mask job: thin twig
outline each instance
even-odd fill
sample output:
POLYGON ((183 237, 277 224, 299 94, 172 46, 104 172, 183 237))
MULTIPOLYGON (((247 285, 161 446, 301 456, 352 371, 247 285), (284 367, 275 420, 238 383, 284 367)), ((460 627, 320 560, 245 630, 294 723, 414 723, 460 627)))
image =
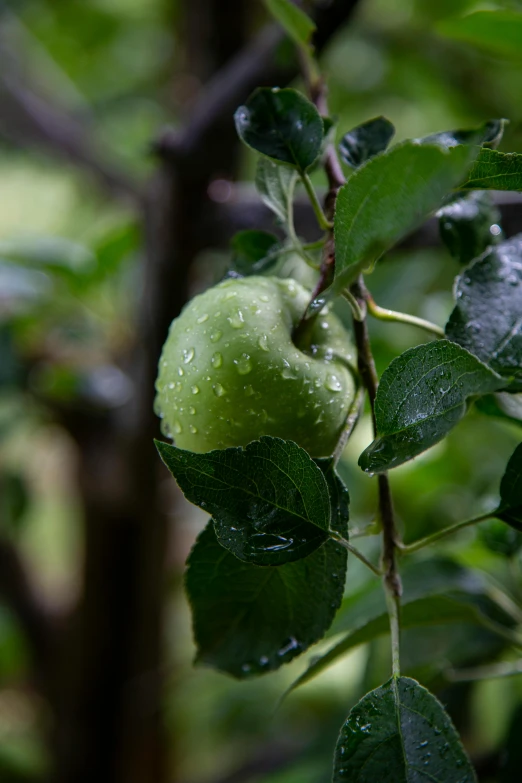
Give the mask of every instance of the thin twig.
POLYGON ((381 307, 375 303, 374 299, 368 292, 365 297, 369 314, 379 320, 397 322, 415 326, 428 332, 440 338, 445 338, 445 332, 443 328, 424 319, 413 315, 381 307))
POLYGON ((410 544, 404 544, 399 542, 397 545, 400 549, 402 553, 407 554, 417 551, 441 539, 458 531, 477 524, 490 518, 494 515, 494 512, 487 512, 483 514, 468 520, 462 521, 434 533, 418 540, 410 544))
POLYGON ((330 532, 330 537, 345 548, 356 557, 377 576, 382 576, 381 570, 370 561, 357 549, 341 536, 334 532, 330 532))

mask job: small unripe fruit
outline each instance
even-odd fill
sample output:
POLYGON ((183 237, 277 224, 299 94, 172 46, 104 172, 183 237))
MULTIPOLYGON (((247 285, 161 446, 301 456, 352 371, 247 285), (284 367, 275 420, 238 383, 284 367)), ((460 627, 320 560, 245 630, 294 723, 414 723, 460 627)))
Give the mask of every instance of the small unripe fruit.
POLYGON ((195 297, 172 323, 161 357, 157 382, 156 411, 161 418, 163 432, 174 439, 178 447, 195 452, 245 445, 263 435, 270 435, 297 442, 313 456, 327 456, 333 453, 355 395, 354 352, 349 336, 337 317, 332 314, 322 315, 316 320, 304 351, 292 343, 292 333, 302 317, 311 294, 294 280, 255 276, 228 280, 195 297))

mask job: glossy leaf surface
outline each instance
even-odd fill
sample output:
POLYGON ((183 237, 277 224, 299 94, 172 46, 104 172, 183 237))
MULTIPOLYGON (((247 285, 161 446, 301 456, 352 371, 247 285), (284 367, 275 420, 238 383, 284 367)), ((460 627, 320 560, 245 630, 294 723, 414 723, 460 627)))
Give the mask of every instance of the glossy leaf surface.
POLYGON ((415 680, 405 677, 391 678, 387 683, 366 695, 351 711, 341 730, 335 752, 333 783, 348 781, 355 783, 444 783, 473 783, 477 779, 451 720, 438 700, 415 680))
POLYGON ((375 410, 378 438, 360 455, 359 464, 366 472, 382 472, 398 466, 418 455, 442 439, 460 420, 466 412, 466 402, 469 397, 489 393, 503 387, 504 383, 500 377, 474 356, 462 347, 446 340, 438 340, 408 350, 392 361, 383 374, 376 397, 375 410))
POLYGON ((382 115, 357 126, 345 134, 339 144, 339 151, 342 159, 345 163, 353 168, 357 168, 373 157, 386 149, 396 131, 393 124, 382 115))
POLYGON ((259 88, 250 96, 245 105, 239 107, 234 116, 237 131, 243 142, 256 151, 270 158, 295 167, 302 173, 314 163, 321 149, 324 129, 322 119, 314 105, 294 89, 259 88))
POLYGON ((293 208, 293 198, 295 186, 298 176, 296 171, 288 167, 277 164, 265 157, 261 157, 257 165, 255 185, 263 201, 272 211, 283 225, 287 225, 292 222, 293 208))
POLYGON ((443 197, 464 179, 475 153, 471 148, 461 146, 446 150, 439 146, 421 145, 411 142, 406 142, 370 160, 352 175, 348 183, 340 189, 337 199, 335 218, 336 263, 333 290, 338 293, 356 278, 362 269, 372 263, 394 244, 425 220, 429 214, 440 207, 443 197))
MULTIPOLYGON (((305 559, 277 567, 263 568, 241 561, 219 544, 211 522, 198 539, 188 561, 186 587, 192 609, 194 634, 197 647, 197 660, 239 678, 245 678, 277 669, 297 656, 322 637, 331 624, 343 596, 347 562, 347 551, 331 539, 305 559)), ((332 501, 332 528, 347 538, 348 500, 347 493, 341 482, 329 471, 325 471, 332 501)))
POLYGON ((423 144, 438 144, 445 148, 451 148, 462 144, 483 146, 488 147, 496 147, 502 137, 506 120, 501 119, 494 119, 488 121, 478 128, 472 129, 457 129, 435 133, 422 138, 417 141, 423 144))
POLYGON ((490 366, 505 379, 505 385, 513 390, 522 390, 522 236, 519 235, 493 248, 485 255, 479 258, 468 267, 457 280, 455 288, 456 305, 446 326, 446 334, 449 339, 461 345, 490 366))
POLYGON ((466 265, 483 253, 489 245, 497 244, 502 238, 502 233, 500 227, 500 211, 493 201, 490 193, 481 191, 473 191, 462 198, 457 199, 440 209, 438 213, 440 235, 452 257, 460 264, 466 265))
POLYGON ((265 436, 243 448, 232 448, 197 454, 163 443, 157 443, 159 453, 188 500, 212 515, 219 543, 242 560, 259 565, 275 566, 301 559, 323 544, 327 540, 331 516, 328 486, 322 471, 303 449, 293 442, 265 436))

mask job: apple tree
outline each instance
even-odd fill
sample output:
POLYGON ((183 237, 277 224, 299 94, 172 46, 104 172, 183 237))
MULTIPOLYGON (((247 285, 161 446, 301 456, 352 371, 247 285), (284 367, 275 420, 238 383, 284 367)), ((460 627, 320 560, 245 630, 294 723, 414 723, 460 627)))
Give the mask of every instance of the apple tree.
MULTIPOLYGON (((522 640, 516 627, 520 611, 501 590, 484 595, 474 577, 450 561, 416 560, 414 553, 471 526, 497 519, 497 534, 522 531, 522 444, 515 449, 498 480, 498 502, 482 513, 405 544, 397 524, 388 473, 441 442, 471 409, 516 422, 522 421, 522 236, 504 239, 487 191, 522 189, 522 155, 497 152, 505 122, 496 118, 475 129, 446 131, 393 144, 394 126, 381 116, 350 129, 341 128, 339 148, 334 145, 335 119, 328 115, 326 82, 311 49, 313 21, 288 0, 273 0, 267 5, 299 49, 306 94, 295 89, 257 88, 234 115, 239 138, 258 155, 256 188, 274 215, 277 234, 252 228, 234 236, 231 266, 223 282, 192 299, 172 325, 160 360, 155 408, 172 443, 156 442, 159 453, 187 498, 211 516, 189 556, 186 576, 198 661, 242 680, 268 674, 294 659, 333 630, 332 644, 311 662, 292 688, 312 679, 356 646, 390 631, 390 678, 355 704, 340 729, 333 760, 333 781, 431 781, 466 783, 477 780, 471 762, 442 703, 419 682, 401 673, 401 629, 446 622, 469 622, 485 627, 520 650, 522 640), (454 307, 446 325, 378 306, 372 294, 372 272, 385 253, 434 213, 438 217, 442 239, 462 267, 454 286, 454 307), (358 467, 374 479, 376 511, 375 523, 362 531, 350 517, 350 490, 337 471, 338 462, 367 403, 372 414, 373 439, 359 456, 358 467), (367 323, 369 318, 410 325, 425 332, 425 341, 394 357, 378 380, 367 323), (357 601, 342 602, 351 558, 359 558, 375 577, 375 588, 357 601), (315 215, 320 239, 307 243, 296 231, 293 212, 296 187, 303 187, 315 215), (379 560, 366 557, 351 541, 364 535, 382 538, 379 560), (317 194, 312 176, 322 167, 329 183, 324 200, 317 194), (349 328, 336 315, 341 300, 349 305, 353 322, 349 328), (425 582, 411 578, 415 569, 426 572, 425 582)), ((456 671, 453 677, 481 676, 456 671)))

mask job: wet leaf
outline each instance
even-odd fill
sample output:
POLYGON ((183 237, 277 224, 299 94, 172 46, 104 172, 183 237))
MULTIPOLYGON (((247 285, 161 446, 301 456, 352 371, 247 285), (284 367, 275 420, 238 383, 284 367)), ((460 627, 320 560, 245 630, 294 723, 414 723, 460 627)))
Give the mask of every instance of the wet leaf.
POLYGON ((505 119, 493 119, 474 129, 457 129, 435 133, 417 140, 420 144, 438 144, 447 149, 460 145, 475 145, 495 148, 500 142, 502 138, 506 121, 505 119))
POLYGON ((468 267, 457 280, 455 288, 456 305, 446 326, 446 334, 449 339, 461 345, 491 367, 505 379, 505 387, 515 391, 522 391, 522 234, 493 247, 486 255, 479 258, 468 267))
POLYGON ((382 376, 375 402, 375 412, 378 437, 360 456, 359 464, 366 472, 382 472, 398 466, 418 455, 442 439, 460 420, 466 412, 466 402, 469 397, 489 393, 503 387, 504 382, 497 374, 462 347, 446 340, 438 340, 408 350, 392 361, 382 376))
POLYGON ((440 209, 438 213, 440 235, 451 255, 459 264, 466 265, 484 252, 489 245, 497 244, 503 239, 500 224, 501 215, 500 211, 494 203, 490 193, 479 191, 474 191, 461 198, 457 199, 440 209))
POLYGON ((315 161, 319 154, 323 139, 323 121, 314 105, 294 89, 259 88, 250 96, 245 105, 239 107, 235 114, 236 129, 243 142, 256 151, 272 159, 295 167, 301 172, 305 172, 315 161))
POLYGON ((382 115, 355 127, 344 135, 339 145, 339 150, 342 160, 354 169, 359 167, 373 157, 386 149, 396 131, 393 124, 382 115))
MULTIPOLYGON (((193 627, 197 650, 196 660, 242 679, 277 669, 297 656, 322 637, 331 624, 343 596, 347 562, 347 551, 331 539, 303 560, 275 567, 260 567, 241 561, 219 544, 211 522, 198 539, 188 561, 186 587, 193 614, 193 627)), ((340 480, 321 462, 332 500, 332 528, 347 538, 348 495, 340 480)))
POLYGON ((422 145, 412 142, 406 142, 370 160, 353 174, 347 184, 341 188, 337 197, 335 219, 336 262, 333 291, 339 293, 359 275, 360 271, 375 261, 388 249, 419 225, 434 211, 440 207, 444 197, 464 179, 476 153, 473 148, 462 146, 447 149, 434 145, 422 145))
POLYGON ((328 486, 322 471, 304 450, 292 442, 266 436, 242 448, 232 448, 201 453, 192 453, 162 442, 157 442, 158 451, 188 500, 212 515, 218 542, 242 560, 262 566, 276 566, 306 557, 327 540, 331 516, 328 486))
POLYGON ((477 779, 451 720, 438 700, 415 680, 405 677, 391 678, 387 683, 366 695, 351 711, 340 733, 335 752, 333 783, 352 781, 359 783, 387 783, 431 781, 435 783, 473 783, 477 779))

